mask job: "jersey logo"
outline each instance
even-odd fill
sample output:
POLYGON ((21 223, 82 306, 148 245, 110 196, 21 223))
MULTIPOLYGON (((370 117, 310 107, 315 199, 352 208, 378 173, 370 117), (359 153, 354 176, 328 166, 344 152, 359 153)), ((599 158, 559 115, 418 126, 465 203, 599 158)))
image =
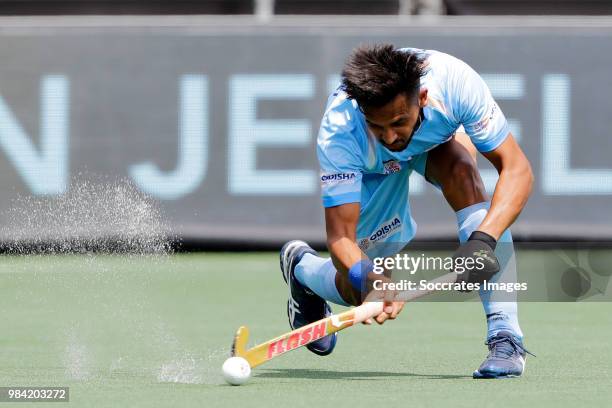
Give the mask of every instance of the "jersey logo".
POLYGON ((384 222, 368 237, 366 238, 362 238, 358 240, 358 245, 362 251, 365 251, 378 242, 386 240, 389 237, 400 231, 402 227, 402 223, 401 219, 397 215, 391 219, 384 222))
POLYGON ((396 160, 390 160, 383 162, 383 163, 385 171, 385 174, 391 174, 395 173, 400 172, 402 168, 400 163, 396 160))
POLYGON ((320 179, 322 187, 342 184, 351 184, 355 183, 356 179, 356 173, 353 172, 349 173, 322 173, 320 179))
POLYGON ((478 122, 473 126, 473 131, 476 132, 480 132, 488 128, 489 125, 496 115, 498 111, 498 109, 497 104, 494 103, 491 108, 489 115, 478 122))

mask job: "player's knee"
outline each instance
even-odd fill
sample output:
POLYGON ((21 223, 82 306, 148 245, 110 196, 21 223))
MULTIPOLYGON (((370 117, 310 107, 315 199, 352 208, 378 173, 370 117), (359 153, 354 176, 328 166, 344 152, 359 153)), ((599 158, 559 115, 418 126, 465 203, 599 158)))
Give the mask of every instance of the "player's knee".
POLYGON ((455 182, 460 182, 467 179, 470 179, 476 176, 478 177, 478 170, 475 164, 469 155, 465 154, 460 157, 455 158, 452 163, 450 172, 451 176, 455 182))
POLYGON ((475 163, 477 159, 477 149, 471 141, 470 137, 466 134, 461 132, 457 132, 454 139, 456 143, 459 143, 467 152, 470 156, 475 163))
POLYGON ((450 177, 449 181, 452 188, 457 190, 467 198, 471 197, 478 202, 482 200, 486 193, 479 171, 476 164, 468 154, 467 154, 455 159, 451 165, 451 168, 449 173, 450 177))

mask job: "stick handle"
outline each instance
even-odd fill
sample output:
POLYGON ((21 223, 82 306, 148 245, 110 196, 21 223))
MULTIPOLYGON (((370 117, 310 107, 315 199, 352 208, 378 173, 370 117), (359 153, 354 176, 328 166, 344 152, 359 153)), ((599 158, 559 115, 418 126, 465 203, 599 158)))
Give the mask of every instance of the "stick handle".
MULTIPOLYGON (((435 287, 441 284, 456 282, 457 276, 456 272, 452 272, 427 282, 430 289, 419 289, 403 291, 398 294, 396 298, 403 301, 408 302, 415 300, 436 291, 435 287)), ((354 323, 361 323, 369 319, 378 315, 383 312, 383 301, 371 301, 363 304, 351 310, 354 314, 354 323)))

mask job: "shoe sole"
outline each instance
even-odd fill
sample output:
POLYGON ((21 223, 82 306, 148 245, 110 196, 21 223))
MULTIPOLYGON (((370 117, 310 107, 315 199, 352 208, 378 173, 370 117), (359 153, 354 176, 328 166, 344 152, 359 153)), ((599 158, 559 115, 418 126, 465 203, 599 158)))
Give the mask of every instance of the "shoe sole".
POLYGON ((523 365, 523 372, 520 374, 497 375, 492 373, 488 374, 484 374, 484 375, 477 370, 473 372, 473 379, 505 379, 516 378, 521 377, 523 373, 524 375, 525 369, 525 365, 523 365))
POLYGON ((517 378, 521 376, 519 375, 498 375, 490 374, 484 375, 478 372, 474 372, 473 375, 473 379, 504 379, 517 378))

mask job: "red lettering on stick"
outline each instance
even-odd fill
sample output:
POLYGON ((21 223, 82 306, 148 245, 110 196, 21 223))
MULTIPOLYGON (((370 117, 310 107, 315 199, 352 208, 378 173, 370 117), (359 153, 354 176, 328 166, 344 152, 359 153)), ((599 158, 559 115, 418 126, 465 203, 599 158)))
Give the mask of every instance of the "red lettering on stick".
POLYGON ((308 344, 311 338, 311 336, 312 328, 308 328, 301 333, 300 346, 307 344, 308 344))
POLYGON ((267 351, 267 355, 268 359, 294 349, 298 347, 326 336, 326 323, 324 322, 312 327, 306 328, 303 331, 292 334, 287 338, 278 340, 269 344, 267 351))
POLYGON ((318 325, 313 327, 312 339, 315 340, 319 339, 325 336, 326 332, 326 322, 322 322, 322 323, 318 325))
POLYGON ((286 346, 286 351, 294 349, 299 346, 300 333, 294 333, 288 338, 286 346))
POLYGON ((268 359, 272 358, 273 356, 277 354, 276 351, 277 347, 276 346, 278 342, 279 341, 271 343, 270 344, 268 347, 268 349, 267 353, 268 359))

